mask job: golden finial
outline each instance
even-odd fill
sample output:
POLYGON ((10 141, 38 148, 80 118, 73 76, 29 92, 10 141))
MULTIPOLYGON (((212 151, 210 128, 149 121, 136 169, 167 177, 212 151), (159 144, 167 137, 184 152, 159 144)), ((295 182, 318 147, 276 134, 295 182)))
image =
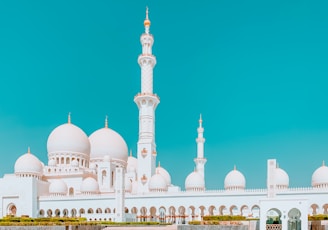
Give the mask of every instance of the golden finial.
POLYGON ((325 166, 325 161, 323 159, 322 166, 325 166))
POLYGON ((149 27, 151 23, 150 22, 148 15, 148 7, 146 7, 146 17, 144 21, 144 25, 145 27, 149 27))
POLYGON ((236 171, 236 165, 234 165, 234 171, 236 171))
POLYGON ((27 153, 30 154, 31 152, 30 151, 30 147, 28 147, 28 149, 27 153))
POLYGON ((105 128, 108 128, 108 116, 106 114, 105 121, 105 128))
POLYGON ((158 163, 158 167, 160 168, 161 167, 160 164, 160 160, 158 163))
POLYGON ((68 124, 71 124, 71 112, 69 112, 68 115, 68 124))

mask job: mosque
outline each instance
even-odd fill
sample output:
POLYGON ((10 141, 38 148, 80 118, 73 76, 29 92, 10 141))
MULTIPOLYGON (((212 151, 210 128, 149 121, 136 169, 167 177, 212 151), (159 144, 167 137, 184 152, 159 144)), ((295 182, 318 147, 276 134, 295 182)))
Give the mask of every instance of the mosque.
POLYGON ((140 37, 142 52, 137 59, 141 69, 141 91, 133 98, 139 110, 139 136, 137 146, 137 158, 129 155, 127 145, 122 136, 108 127, 107 118, 103 128, 97 130, 88 137, 83 130, 72 123, 69 114, 67 122, 56 127, 50 134, 47 141, 48 163, 44 164, 35 156, 29 150, 17 159, 13 174, 5 174, 0 180, 0 216, 12 215, 16 216, 27 215, 31 217, 84 217, 90 220, 110 220, 118 222, 129 221, 155 221, 184 224, 192 220, 199 220, 206 215, 240 215, 252 218, 260 218, 260 229, 265 229, 268 220, 276 220, 285 230, 292 222, 306 230, 308 222, 308 215, 323 214, 328 214, 328 167, 323 164, 312 174, 312 187, 304 188, 289 188, 289 178, 287 173, 277 166, 277 162, 274 158, 267 161, 267 187, 260 189, 246 189, 246 180, 243 174, 235 168, 226 175, 223 190, 206 190, 204 170, 207 161, 204 152, 204 130, 200 116, 196 139, 197 149, 197 154, 194 160, 196 168, 186 177, 184 189, 172 184, 170 174, 156 162, 155 123, 155 111, 160 101, 159 97, 153 92, 153 69, 156 64, 156 59, 152 52, 154 38, 150 33, 150 22, 147 8, 144 23, 145 32, 140 37))

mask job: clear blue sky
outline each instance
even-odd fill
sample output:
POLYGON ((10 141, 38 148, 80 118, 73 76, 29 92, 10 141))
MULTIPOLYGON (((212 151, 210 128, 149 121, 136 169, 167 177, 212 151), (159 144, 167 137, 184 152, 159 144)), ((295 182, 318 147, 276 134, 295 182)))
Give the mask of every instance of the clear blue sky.
POLYGON ((171 175, 173 183, 184 187, 184 179, 194 168, 193 160, 196 155, 196 139, 199 114, 203 115, 205 132, 206 184, 208 189, 221 189, 226 175, 235 165, 246 177, 247 188, 263 188, 266 184, 266 159, 276 157, 281 167, 289 174, 291 187, 310 186, 312 174, 324 161, 328 162, 328 98, 327 94, 328 58, 328 2, 324 0, 248 0, 218 0, 188 1, 158 0, 82 1, 5 0, 0 2, 0 152, 0 174, 11 173, 16 159, 27 151, 27 146, 42 162, 47 163, 46 141, 51 131, 57 126, 66 122, 68 112, 72 112, 72 122, 83 129, 88 135, 103 126, 105 116, 109 115, 109 126, 123 136, 135 157, 138 134, 138 110, 132 99, 140 90, 140 69, 137 63, 137 56, 141 53, 140 34, 144 31, 143 24, 146 5, 150 8, 151 32, 155 38, 153 51, 157 58, 157 63, 154 73, 154 91, 162 98, 156 112, 156 136, 158 159, 171 175))

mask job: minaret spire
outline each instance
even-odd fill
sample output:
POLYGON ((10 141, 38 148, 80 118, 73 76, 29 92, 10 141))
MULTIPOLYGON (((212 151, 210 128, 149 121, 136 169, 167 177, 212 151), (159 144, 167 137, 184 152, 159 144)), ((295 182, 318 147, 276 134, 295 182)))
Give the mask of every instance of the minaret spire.
POLYGON ((151 23, 149 19, 148 13, 149 11, 148 12, 148 7, 146 7, 146 17, 144 21, 145 31, 146 34, 149 34, 149 30, 151 23))
POLYGON ((69 112, 68 115, 68 124, 71 124, 71 112, 69 112))
POLYGON ((202 115, 200 114, 199 122, 199 126, 197 129, 198 135, 196 139, 197 147, 197 158, 194 159, 194 161, 196 165, 197 172, 199 172, 203 177, 205 182, 204 173, 205 169, 204 168, 207 160, 204 157, 204 148, 205 138, 203 137, 204 129, 202 125, 203 121, 202 119, 202 115))
POLYGON ((152 47, 154 42, 154 38, 149 32, 150 24, 148 6, 146 9, 146 17, 144 21, 145 33, 141 34, 140 40, 142 47, 142 53, 138 56, 138 61, 141 71, 141 92, 135 96, 134 100, 138 107, 139 111, 139 136, 137 152, 138 164, 138 193, 143 193, 148 192, 148 178, 151 178, 156 172, 156 158, 156 154, 155 131, 155 111, 160 101, 157 95, 153 93, 153 70, 156 64, 156 58, 152 53, 152 47))
POLYGON ((105 128, 108 128, 108 116, 106 114, 105 121, 105 128))

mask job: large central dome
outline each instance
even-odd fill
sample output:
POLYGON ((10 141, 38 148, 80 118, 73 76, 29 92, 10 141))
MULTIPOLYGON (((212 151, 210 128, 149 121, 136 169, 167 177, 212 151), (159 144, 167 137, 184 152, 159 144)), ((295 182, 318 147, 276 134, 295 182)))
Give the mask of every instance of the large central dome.
POLYGON ((126 143, 120 134, 109 128, 105 127, 105 128, 100 129, 91 134, 89 138, 91 146, 90 159, 93 160, 97 159, 102 160, 106 156, 115 161, 115 160, 127 162, 128 156, 128 148, 126 143))
POLYGON ((54 153, 81 153, 89 155, 90 151, 90 143, 88 138, 84 131, 78 127, 70 123, 65 124, 61 125, 54 129, 48 137, 47 148, 49 154, 54 153))

